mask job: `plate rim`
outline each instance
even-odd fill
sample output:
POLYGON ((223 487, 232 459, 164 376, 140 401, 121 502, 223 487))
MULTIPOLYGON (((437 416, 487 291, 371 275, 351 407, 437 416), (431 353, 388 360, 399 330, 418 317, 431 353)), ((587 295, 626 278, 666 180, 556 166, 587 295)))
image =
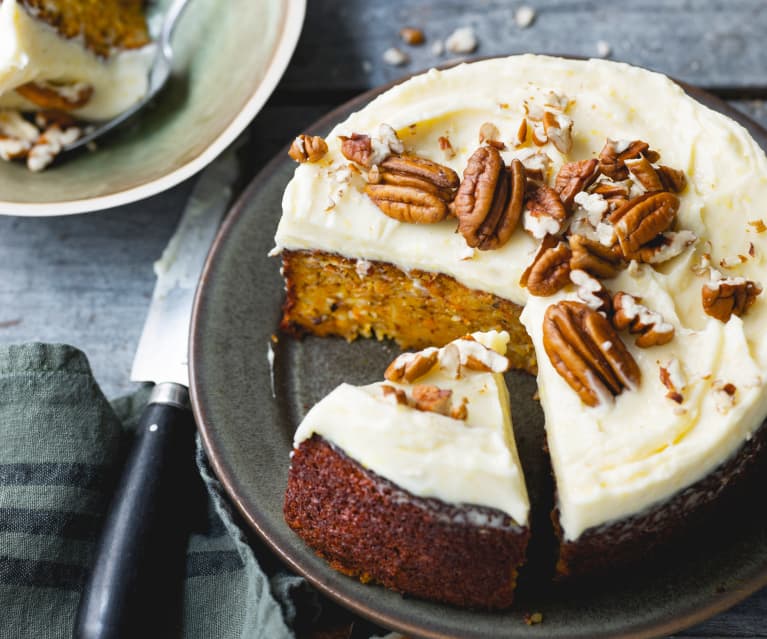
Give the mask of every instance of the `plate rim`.
POLYGON ((142 200, 165 191, 194 175, 220 155, 250 123, 260 111, 282 78, 297 46, 304 24, 307 0, 281 0, 283 11, 278 39, 271 53, 264 77, 245 105, 211 143, 197 155, 180 167, 160 177, 140 185, 110 194, 77 200, 66 200, 44 203, 26 203, 0 200, 0 215, 27 217, 50 217, 79 214, 105 210, 142 200))
MULTIPOLYGON (((201 329, 207 291, 219 257, 244 213, 252 197, 266 181, 285 164, 289 145, 285 145, 252 179, 228 212, 207 256, 196 292, 192 312, 189 341, 190 392, 192 407, 203 445, 211 467, 240 514, 262 541, 292 570, 302 576, 327 597, 368 620, 396 631, 426 639, 443 639, 448 636, 439 630, 420 623, 414 625, 409 621, 377 610, 335 589, 312 571, 287 553, 272 539, 259 520, 258 513, 248 508, 248 500, 234 470, 224 461, 224 452, 217 442, 216 432, 197 387, 202 385, 201 345, 204 339, 201 329)), ((704 606, 689 606, 673 615, 649 622, 616 636, 627 639, 646 639, 673 634, 702 622, 733 607, 767 585, 767 564, 762 570, 732 590, 714 593, 704 606)), ((704 89, 667 76, 683 88, 688 95, 705 106, 730 118, 746 128, 751 136, 767 139, 767 129, 717 96, 704 89)), ((338 122, 339 116, 356 110, 387 90, 429 69, 423 69, 367 91, 341 104, 305 128, 306 133, 319 134, 338 122)), ((444 69, 461 64, 509 56, 481 56, 444 64, 433 68, 444 69)), ((549 54, 572 59, 587 59, 568 56, 549 54)), ((759 144, 767 154, 767 146, 759 144)))

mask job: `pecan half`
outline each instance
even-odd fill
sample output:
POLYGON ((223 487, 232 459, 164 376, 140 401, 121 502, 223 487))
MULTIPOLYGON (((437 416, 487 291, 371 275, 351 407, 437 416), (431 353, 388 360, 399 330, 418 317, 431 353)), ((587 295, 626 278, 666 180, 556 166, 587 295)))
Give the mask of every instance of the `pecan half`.
POLYGON ((411 383, 431 370, 437 362, 439 353, 436 347, 415 353, 404 353, 395 358, 387 368, 384 374, 385 379, 394 382, 406 382, 411 383))
POLYGON ((418 410, 428 412, 433 412, 447 416, 449 417, 452 409, 451 402, 452 390, 444 389, 431 385, 414 385, 412 391, 412 396, 414 407, 418 410))
POLYGON ((571 250, 565 242, 559 241, 557 237, 552 235, 547 235, 542 242, 531 263, 524 272, 520 280, 520 285, 527 288, 532 295, 545 297, 552 295, 569 283, 571 250))
POLYGON ((580 269, 598 278, 613 278, 622 270, 625 265, 617 245, 612 247, 603 245, 599 242, 580 235, 570 235, 569 240, 572 253, 571 266, 572 270, 580 269))
POLYGON ((612 320, 615 327, 619 330, 628 329, 631 334, 639 335, 635 341, 636 345, 643 348, 666 344, 673 339, 675 331, 674 326, 664 320, 660 314, 650 310, 645 306, 639 303, 642 299, 623 292, 617 292, 613 299, 614 314, 612 320))
POLYGON ((655 239, 658 235, 669 229, 673 223, 679 206, 679 199, 673 194, 665 192, 642 195, 629 201, 610 215, 609 219, 614 225, 622 252, 627 259, 637 259, 640 247, 655 239))
POLYGON ((305 134, 301 134, 295 138, 291 145, 288 153, 290 157, 299 163, 303 163, 308 162, 313 163, 322 159, 328 151, 328 147, 324 139, 319 136, 310 136, 305 134))
POLYGON ((706 283, 702 288, 702 302, 705 313, 723 322, 727 322, 733 314, 741 316, 750 308, 762 292, 761 284, 742 278, 725 278, 706 283))
POLYGON ((588 406, 598 406, 608 395, 617 396, 626 388, 635 388, 640 382, 641 374, 638 366, 613 327, 607 319, 584 303, 572 301, 561 301, 548 307, 544 315, 543 326, 543 342, 544 348, 554 368, 588 406))
POLYGON ((444 200, 438 196, 415 187, 409 186, 399 186, 387 184, 368 184, 364 187, 366 193, 381 211, 386 215, 401 222, 427 224, 439 222, 448 216, 448 207, 444 200))
POLYGON ((407 155, 392 155, 381 163, 379 167, 383 176, 394 174, 418 179, 442 189, 456 189, 459 185, 460 179, 455 171, 445 166, 421 157, 407 155))
POLYGON ((577 287, 577 295, 580 300, 596 311, 601 313, 607 317, 611 316, 612 308, 612 298, 609 292, 599 280, 583 270, 578 269, 570 271, 569 278, 577 287))
POLYGON ((470 157, 454 201, 453 210, 459 221, 458 230, 463 236, 470 247, 488 250, 499 248, 508 241, 518 222, 522 210, 526 181, 524 166, 517 160, 512 161, 511 169, 507 171, 499 151, 490 145, 477 149, 470 157))
POLYGON ((343 136, 339 136, 341 143, 341 152, 347 159, 369 168, 371 165, 371 158, 373 154, 371 137, 365 134, 352 133, 351 137, 343 136))
POLYGON ((561 232, 567 219, 567 212, 558 194, 554 189, 542 184, 533 183, 528 190, 526 204, 527 213, 524 223, 524 228, 536 238, 541 239, 547 235, 555 235, 561 232))
POLYGON ((555 189, 559 194, 562 201, 568 211, 571 211, 573 202, 577 193, 584 190, 590 186, 597 177, 598 161, 595 159, 591 159, 574 162, 569 162, 562 165, 555 181, 555 189))
POLYGON ((658 158, 657 153, 649 150, 649 145, 645 142, 638 140, 633 141, 627 144, 620 152, 617 150, 619 142, 608 139, 600 153, 599 158, 600 172, 614 180, 625 180, 628 176, 628 170, 625 164, 626 160, 638 158, 641 155, 645 155, 650 161, 654 161, 658 158))

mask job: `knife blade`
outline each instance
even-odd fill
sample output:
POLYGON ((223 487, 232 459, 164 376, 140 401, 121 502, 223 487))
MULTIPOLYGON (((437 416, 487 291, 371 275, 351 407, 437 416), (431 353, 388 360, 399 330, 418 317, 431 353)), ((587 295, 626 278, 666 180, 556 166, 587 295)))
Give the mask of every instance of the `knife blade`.
POLYGON ((155 636, 180 636, 180 607, 185 566, 186 544, 193 513, 193 490, 203 490, 194 468, 194 420, 189 406, 188 339, 194 295, 209 250, 229 204, 238 170, 236 143, 200 175, 175 232, 159 260, 154 265, 157 281, 132 367, 131 380, 155 383, 137 430, 136 438, 110 505, 98 545, 93 566, 78 607, 74 635, 75 639, 120 639, 155 636))

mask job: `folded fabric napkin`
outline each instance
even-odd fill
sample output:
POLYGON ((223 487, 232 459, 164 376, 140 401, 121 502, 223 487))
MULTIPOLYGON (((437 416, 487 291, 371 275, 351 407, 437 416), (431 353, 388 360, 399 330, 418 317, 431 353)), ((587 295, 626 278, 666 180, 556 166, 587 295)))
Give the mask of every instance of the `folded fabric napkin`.
MULTIPOLYGON (((26 639, 71 638, 80 593, 89 571, 101 525, 135 425, 148 397, 148 388, 110 404, 98 388, 84 353, 65 345, 26 344, 0 346, 0 639, 26 639)), ((200 491, 200 501, 207 501, 206 510, 188 544, 183 615, 183 636, 192 638, 239 639, 292 637, 297 597, 306 587, 301 578, 280 571, 268 578, 236 524, 217 480, 212 476, 198 441, 197 465, 207 491, 200 491)), ((316 603, 304 596, 305 605, 300 614, 311 621, 316 603)))

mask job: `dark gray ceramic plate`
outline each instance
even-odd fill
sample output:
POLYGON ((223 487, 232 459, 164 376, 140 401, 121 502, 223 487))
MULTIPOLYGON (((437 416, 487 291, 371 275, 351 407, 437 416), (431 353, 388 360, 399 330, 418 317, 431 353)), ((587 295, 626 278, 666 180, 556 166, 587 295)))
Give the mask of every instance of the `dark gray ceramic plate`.
MULTIPOLYGON (((282 509, 293 431, 310 406, 342 381, 365 383, 377 380, 397 350, 391 343, 362 340, 350 345, 341 340, 309 338, 301 342, 282 336, 274 343, 283 295, 278 258, 267 258, 281 211, 281 195, 295 167, 283 152, 258 175, 231 212, 209 256, 197 296, 191 335, 191 383, 195 414, 213 468, 246 520, 289 566, 335 600, 379 624, 418 637, 649 637, 672 633, 726 609, 767 583, 767 523, 749 518, 733 519, 720 530, 705 531, 697 542, 648 564, 641 573, 624 571, 600 582, 569 587, 553 585, 549 578, 545 517, 550 506, 548 470, 541 448, 542 416, 532 397, 535 381, 524 373, 509 374, 514 424, 534 507, 532 528, 539 531, 512 610, 504 613, 473 612, 406 598, 377 586, 363 585, 328 568, 283 522, 282 509), (543 612, 543 625, 526 626, 522 614, 535 611, 543 612), (268 353, 275 353, 272 373, 268 353)), ((685 87, 695 98, 743 123, 765 149, 767 132, 714 97, 699 90, 685 87)), ((386 88, 359 97, 316 123, 311 132, 321 134, 386 88)))

